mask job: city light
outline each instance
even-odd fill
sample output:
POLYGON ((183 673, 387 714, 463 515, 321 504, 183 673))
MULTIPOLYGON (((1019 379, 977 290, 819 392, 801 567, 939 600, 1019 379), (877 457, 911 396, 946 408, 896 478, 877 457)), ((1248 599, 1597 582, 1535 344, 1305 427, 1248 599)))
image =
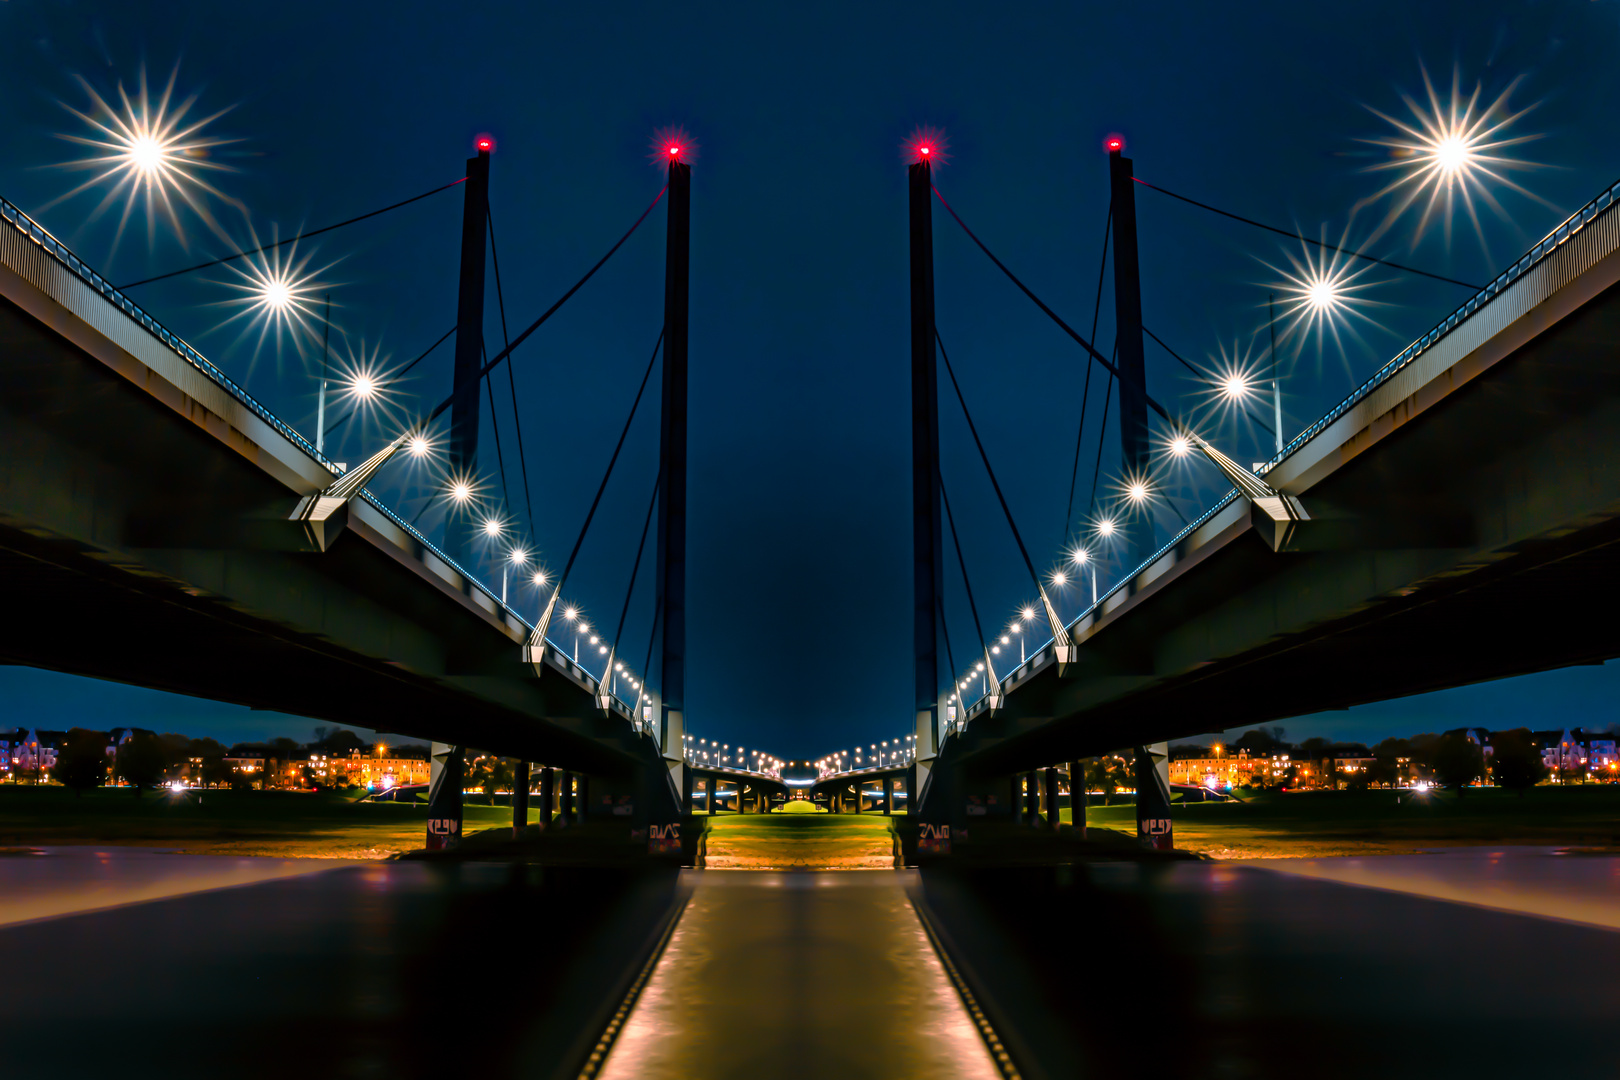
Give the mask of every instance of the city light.
POLYGON ((486 518, 481 525, 482 530, 485 536, 492 538, 500 536, 502 534, 504 526, 498 519, 492 518, 486 518))
POLYGON ((1075 564, 1081 566, 1085 565, 1090 559, 1090 553, 1085 547, 1078 547, 1070 553, 1070 560, 1075 564))
POLYGON ((1116 530, 1117 525, 1114 519, 1110 518, 1103 518, 1097 522, 1096 529, 1099 535, 1105 538, 1111 537, 1116 530))
POLYGON ((418 434, 411 437, 407 442, 407 450, 412 456, 420 458, 431 452, 432 444, 425 436, 418 434))

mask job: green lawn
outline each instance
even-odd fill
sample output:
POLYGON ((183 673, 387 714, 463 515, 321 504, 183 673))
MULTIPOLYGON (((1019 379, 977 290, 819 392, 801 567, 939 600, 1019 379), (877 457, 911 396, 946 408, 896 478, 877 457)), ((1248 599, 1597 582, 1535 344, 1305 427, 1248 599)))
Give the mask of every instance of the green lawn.
MULTIPOLYGON (((1265 793, 1246 798, 1244 802, 1177 805, 1174 810, 1176 847, 1221 858, 1303 857, 1400 853, 1438 846, 1480 844, 1543 844, 1620 845, 1620 785, 1537 787, 1521 795, 1493 788, 1470 789, 1462 798, 1451 792, 1416 795, 1407 791, 1265 793)), ((1087 824, 1135 834, 1135 806, 1089 807, 1087 824)))
MULTIPOLYGON (((0 846, 68 844, 107 844, 160 847, 195 853, 334 858, 378 858, 424 846, 426 806, 389 803, 356 803, 346 796, 328 793, 204 791, 199 805, 195 791, 181 797, 162 792, 147 792, 139 799, 128 789, 101 789, 79 796, 64 787, 0 785, 0 846)), ((508 807, 467 805, 463 814, 466 832, 512 823, 508 807)))
POLYGON ((879 815, 830 814, 798 811, 759 815, 721 814, 707 819, 706 866, 713 868, 788 869, 869 869, 893 867, 893 838, 886 819, 879 815))

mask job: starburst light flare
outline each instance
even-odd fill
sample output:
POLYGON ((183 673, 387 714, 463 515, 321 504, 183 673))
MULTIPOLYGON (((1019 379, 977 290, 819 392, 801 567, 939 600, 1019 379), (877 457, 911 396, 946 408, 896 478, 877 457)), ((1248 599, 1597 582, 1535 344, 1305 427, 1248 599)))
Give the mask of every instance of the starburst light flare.
POLYGON ((1515 111, 1507 101, 1523 78, 1516 78, 1490 104, 1481 104, 1482 87, 1478 82, 1466 97, 1461 90, 1460 72, 1454 68, 1449 100, 1443 102, 1426 69, 1421 70, 1426 98, 1420 102, 1407 93, 1400 95, 1412 117, 1405 121, 1367 105, 1368 110, 1395 129, 1391 135, 1357 140, 1389 150, 1390 160, 1371 166, 1369 171, 1391 173, 1395 178, 1359 205, 1371 204, 1387 195, 1395 195, 1394 204, 1373 238, 1383 233, 1409 209, 1421 202, 1421 215, 1411 244, 1415 248, 1439 211, 1448 245, 1453 216, 1460 203, 1472 223, 1484 253, 1489 258, 1476 204, 1484 203, 1505 220, 1509 216, 1490 189, 1494 183, 1548 205, 1547 201, 1510 179, 1505 172, 1540 167, 1501 152, 1543 137, 1537 133, 1510 136, 1507 129, 1536 107, 1537 102, 1515 111))
POLYGON ((232 277, 215 281, 236 294, 218 304, 237 311, 213 329, 221 330, 234 324, 241 324, 238 342, 258 331, 252 350, 255 360, 268 340, 273 342, 278 358, 286 342, 302 357, 320 345, 325 318, 324 298, 334 286, 321 278, 335 264, 313 267, 313 251, 300 256, 298 240, 281 247, 264 247, 250 225, 251 248, 259 248, 241 259, 223 265, 232 277))
POLYGON ((205 116, 193 116, 197 94, 175 101, 178 64, 155 102, 149 91, 145 69, 141 69, 133 99, 121 81, 111 103, 82 77, 76 78, 90 99, 84 111, 62 102, 63 108, 90 127, 89 134, 61 133, 60 139, 90 149, 87 157, 61 164, 64 168, 92 171, 92 177, 46 204, 46 208, 108 183, 112 185, 90 215, 92 220, 123 198, 123 207, 112 248, 115 252, 137 203, 145 205, 149 246, 155 244, 157 217, 166 217, 183 248, 189 245, 178 211, 183 204, 221 238, 226 238, 208 204, 209 196, 239 206, 204 177, 209 172, 233 171, 229 166, 209 159, 213 150, 242 140, 207 135, 205 129, 235 106, 230 106, 205 116))

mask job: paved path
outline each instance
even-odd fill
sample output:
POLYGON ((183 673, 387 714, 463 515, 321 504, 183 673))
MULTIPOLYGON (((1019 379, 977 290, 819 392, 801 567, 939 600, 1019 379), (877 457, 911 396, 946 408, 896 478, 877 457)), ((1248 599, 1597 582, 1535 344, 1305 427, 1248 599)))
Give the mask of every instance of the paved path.
POLYGON ((904 889, 912 872, 791 872, 691 871, 697 887, 663 955, 608 1058, 602 1074, 606 1080, 724 1080, 731 1077, 865 1077, 993 1080, 999 1074, 925 934, 904 889))

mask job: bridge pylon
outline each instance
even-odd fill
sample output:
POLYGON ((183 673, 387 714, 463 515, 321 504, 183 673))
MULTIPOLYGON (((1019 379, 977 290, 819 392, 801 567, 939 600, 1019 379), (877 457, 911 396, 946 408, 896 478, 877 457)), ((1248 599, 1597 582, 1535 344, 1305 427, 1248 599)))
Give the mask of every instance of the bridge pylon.
POLYGON ((929 772, 941 746, 941 724, 947 701, 941 683, 938 643, 938 612, 943 592, 943 560, 939 463, 939 424, 932 226, 931 164, 925 158, 908 167, 911 337, 911 407, 913 479, 914 624, 915 754, 916 782, 911 788, 913 804, 918 803, 917 794, 927 789, 929 772))
MULTIPOLYGON (((1109 156, 1117 344, 1119 380, 1118 404, 1122 445, 1122 474, 1129 482, 1146 481, 1151 464, 1145 372, 1145 351, 1142 318, 1134 184, 1132 160, 1122 156, 1123 140, 1113 139, 1108 144, 1109 156)), ((1134 566, 1151 551, 1152 530, 1150 520, 1138 514, 1123 525, 1126 544, 1125 565, 1134 566)))
POLYGON ((684 686, 686 569, 688 333, 691 165, 674 158, 669 162, 667 215, 663 369, 662 374, 655 610, 659 612, 661 645, 658 744, 676 790, 683 793, 689 813, 691 787, 685 776, 684 686))
MULTIPOLYGON (((448 455, 448 467, 453 478, 468 479, 475 475, 480 418, 479 387, 482 363, 490 152, 488 140, 480 140, 477 155, 467 160, 458 294, 448 455)), ((455 561, 464 561, 470 543, 472 525, 465 506, 452 501, 446 527, 445 550, 455 561)))

